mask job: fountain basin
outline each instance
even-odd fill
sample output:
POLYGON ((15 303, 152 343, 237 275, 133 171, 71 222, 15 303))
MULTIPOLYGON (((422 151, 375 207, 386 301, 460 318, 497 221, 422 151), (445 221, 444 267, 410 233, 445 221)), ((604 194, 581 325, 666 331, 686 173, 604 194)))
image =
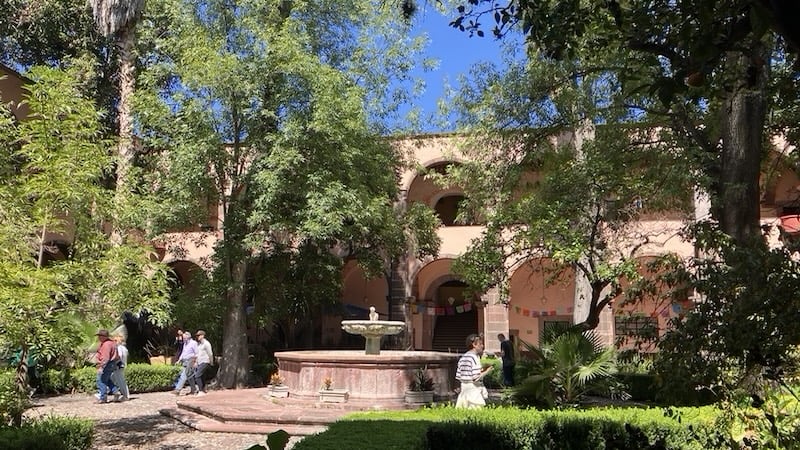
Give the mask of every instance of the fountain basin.
POLYGON ((330 377, 332 381, 332 387, 336 389, 346 389, 349 393, 350 400, 370 403, 376 407, 396 407, 404 403, 405 394, 415 370, 421 367, 427 367, 428 373, 434 380, 434 395, 436 399, 448 399, 452 397, 455 380, 455 371, 460 354, 426 351, 384 351, 377 355, 366 355, 363 351, 335 350, 330 351, 308 350, 279 352, 275 353, 279 368, 279 373, 290 390, 290 396, 310 400, 318 398, 324 379, 330 377))

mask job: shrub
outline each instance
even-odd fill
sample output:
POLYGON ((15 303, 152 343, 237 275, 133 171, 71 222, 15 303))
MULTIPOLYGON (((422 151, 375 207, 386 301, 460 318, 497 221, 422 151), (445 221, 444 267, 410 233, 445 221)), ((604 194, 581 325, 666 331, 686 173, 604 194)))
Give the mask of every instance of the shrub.
MULTIPOLYGON (((129 364, 125 371, 126 379, 131 392, 150 392, 168 390, 172 388, 181 370, 181 366, 167 365, 129 364)), ((41 385, 43 393, 50 394, 76 392, 92 392, 96 390, 96 367, 85 367, 71 370, 67 369, 58 370, 51 369, 44 372, 41 377, 41 385)))
POLYGON ((488 388, 495 389, 503 387, 502 362, 499 358, 491 357, 493 358, 484 357, 480 359, 482 367, 488 365, 494 366, 493 367, 492 371, 487 374, 483 379, 484 385, 488 388))
POLYGON ((684 423, 665 416, 661 410, 632 408, 628 409, 609 409, 582 411, 560 411, 530 412, 502 409, 465 412, 458 417, 445 422, 432 424, 427 433, 427 449, 457 448, 462 449, 481 449, 490 447, 495 449, 550 448, 589 449, 604 448, 627 449, 696 449, 719 448, 723 438, 714 429, 709 419, 683 417, 684 423))
POLYGON ((29 401, 27 396, 21 396, 18 391, 15 384, 15 373, 12 369, 8 371, 0 372, 0 426, 10 424, 14 418, 19 418, 24 411, 29 407, 29 401))
POLYGON ((45 449, 52 450, 85 450, 91 448, 93 437, 93 423, 87 419, 83 419, 51 416, 26 423, 19 427, 0 427, 0 448, 6 449, 31 450, 45 449))
POLYGON ((415 411, 367 412, 353 414, 331 425, 325 432, 305 438, 294 446, 298 450, 357 447, 362 450, 375 449, 561 449, 584 449, 611 448, 620 450, 629 449, 688 449, 728 448, 712 425, 720 411, 712 408, 674 408, 669 411, 651 408, 608 408, 584 410, 550 411, 521 410, 516 408, 485 408, 476 410, 458 409, 451 407, 431 407, 415 411))

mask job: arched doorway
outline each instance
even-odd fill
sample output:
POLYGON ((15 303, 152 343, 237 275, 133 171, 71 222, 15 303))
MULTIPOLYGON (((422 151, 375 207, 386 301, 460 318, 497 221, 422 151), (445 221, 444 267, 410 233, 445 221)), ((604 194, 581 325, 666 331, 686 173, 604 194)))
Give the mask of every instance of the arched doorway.
POLYGON ((475 306, 476 301, 475 297, 467 293, 468 285, 462 281, 455 279, 451 279, 440 284, 436 289, 434 296, 437 311, 437 315, 433 335, 432 348, 436 351, 461 353, 466 350, 466 337, 470 334, 479 332, 478 315, 475 306))

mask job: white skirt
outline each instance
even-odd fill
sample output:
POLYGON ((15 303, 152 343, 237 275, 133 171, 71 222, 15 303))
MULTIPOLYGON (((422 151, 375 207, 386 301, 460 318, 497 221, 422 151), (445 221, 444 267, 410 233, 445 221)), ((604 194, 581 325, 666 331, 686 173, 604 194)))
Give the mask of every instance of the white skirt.
POLYGON ((470 382, 461 382, 461 389, 456 402, 456 408, 478 408, 486 405, 485 401, 488 396, 488 392, 482 383, 470 382))

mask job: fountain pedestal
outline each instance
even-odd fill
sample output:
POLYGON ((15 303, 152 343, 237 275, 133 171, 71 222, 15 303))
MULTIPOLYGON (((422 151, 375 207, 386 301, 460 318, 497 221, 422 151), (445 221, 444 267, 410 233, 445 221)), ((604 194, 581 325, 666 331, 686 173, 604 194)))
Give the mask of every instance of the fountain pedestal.
POLYGON ((379 355, 381 350, 380 347, 382 337, 386 335, 394 335, 400 333, 405 327, 405 323, 398 321, 362 320, 341 321, 343 330, 351 334, 358 334, 366 337, 365 354, 370 355, 379 355))

